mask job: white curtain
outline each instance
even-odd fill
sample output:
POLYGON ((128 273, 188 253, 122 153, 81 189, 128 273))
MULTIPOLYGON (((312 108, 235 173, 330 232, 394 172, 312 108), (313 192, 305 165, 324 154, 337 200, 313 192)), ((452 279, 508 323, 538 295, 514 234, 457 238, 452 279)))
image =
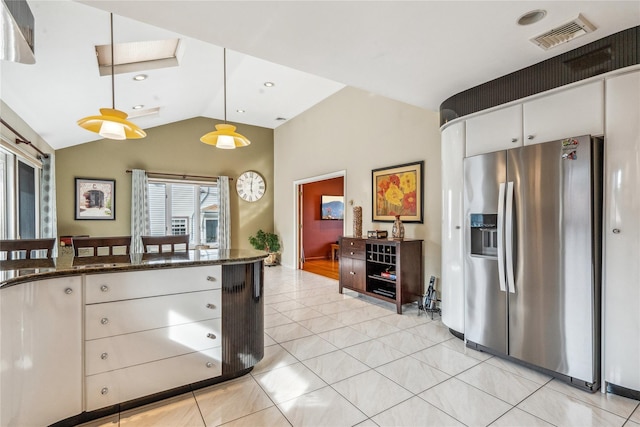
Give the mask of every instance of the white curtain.
POLYGON ((229 178, 226 176, 221 176, 218 178, 219 202, 218 240, 219 249, 230 249, 231 235, 231 222, 230 213, 229 190, 229 178))
POLYGON ((144 253, 141 236, 149 234, 149 212, 148 193, 147 186, 148 182, 145 170, 134 169, 132 172, 132 189, 131 212, 131 234, 132 238, 131 245, 131 253, 144 253))
MULTIPOLYGON (((57 238, 57 224, 56 201, 55 168, 55 158, 54 154, 49 154, 41 159, 42 163, 40 186, 40 238, 57 238)), ((57 244, 53 246, 52 254, 53 258, 57 256, 57 244)))

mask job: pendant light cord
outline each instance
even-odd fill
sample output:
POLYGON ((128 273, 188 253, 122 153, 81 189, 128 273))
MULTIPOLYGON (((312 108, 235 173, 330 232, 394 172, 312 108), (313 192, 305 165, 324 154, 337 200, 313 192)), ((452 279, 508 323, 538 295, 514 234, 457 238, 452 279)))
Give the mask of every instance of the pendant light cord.
POLYGON ((227 80, 226 71, 227 73, 226 60, 226 48, 223 48, 223 68, 224 90, 224 119, 225 125, 227 122, 227 95, 226 91, 227 80))
POLYGON ((114 55, 114 49, 113 26, 113 13, 110 13, 110 25, 111 57, 111 72, 112 94, 112 107, 115 111, 115 90, 114 86, 115 86, 114 63, 115 62, 114 55))

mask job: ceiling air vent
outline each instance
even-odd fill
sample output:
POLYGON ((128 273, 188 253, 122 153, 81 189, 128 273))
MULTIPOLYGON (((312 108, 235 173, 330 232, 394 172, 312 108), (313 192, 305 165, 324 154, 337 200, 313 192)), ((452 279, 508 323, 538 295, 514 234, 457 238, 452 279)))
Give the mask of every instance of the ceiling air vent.
POLYGON ((597 28, 579 13, 577 18, 567 23, 531 39, 531 41, 543 49, 548 50, 552 48, 594 31, 597 28))

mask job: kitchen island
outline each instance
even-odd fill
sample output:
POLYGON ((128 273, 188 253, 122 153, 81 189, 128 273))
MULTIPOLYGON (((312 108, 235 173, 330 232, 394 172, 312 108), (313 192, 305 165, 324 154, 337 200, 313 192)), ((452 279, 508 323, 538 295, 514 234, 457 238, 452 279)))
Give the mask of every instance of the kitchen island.
POLYGON ((266 253, 252 250, 196 250, 183 253, 87 257, 75 258, 67 252, 52 260, 0 261, 0 426, 49 425, 73 425, 247 374, 263 357, 264 338, 263 295, 263 263, 266 253))

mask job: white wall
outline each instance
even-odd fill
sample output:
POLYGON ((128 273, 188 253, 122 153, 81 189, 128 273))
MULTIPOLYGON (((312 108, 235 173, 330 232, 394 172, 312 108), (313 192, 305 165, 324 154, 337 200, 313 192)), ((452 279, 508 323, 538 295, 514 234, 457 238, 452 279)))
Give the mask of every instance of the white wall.
POLYGON ((353 88, 347 87, 278 128, 274 132, 274 226, 283 243, 281 261, 283 265, 295 268, 296 243, 295 238, 295 206, 294 181, 342 170, 346 170, 345 216, 346 234, 351 236, 353 216, 350 201, 363 207, 363 231, 386 228, 391 236, 391 223, 372 223, 372 204, 371 173, 373 169, 424 160, 424 224, 405 224, 405 237, 424 239, 425 269, 425 282, 432 275, 440 276, 441 217, 440 139, 438 113, 409 105, 353 88))

